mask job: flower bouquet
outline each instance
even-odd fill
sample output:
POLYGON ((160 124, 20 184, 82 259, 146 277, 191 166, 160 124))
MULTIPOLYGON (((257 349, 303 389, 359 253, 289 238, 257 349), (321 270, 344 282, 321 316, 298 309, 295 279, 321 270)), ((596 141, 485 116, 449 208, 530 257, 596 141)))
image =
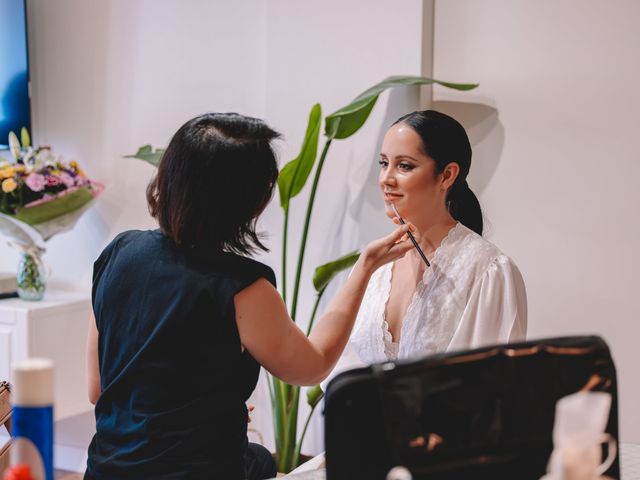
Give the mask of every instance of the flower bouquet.
POLYGON ((57 234, 71 229, 83 213, 102 190, 102 185, 89 179, 75 161, 66 163, 58 156, 54 155, 50 146, 31 147, 28 132, 23 128, 20 141, 12 131, 9 136, 9 144, 14 161, 0 161, 0 232, 10 238, 10 244, 22 249, 22 257, 19 265, 17 279, 19 296, 24 299, 37 300, 42 298, 45 289, 42 259, 45 249, 45 242, 57 234))

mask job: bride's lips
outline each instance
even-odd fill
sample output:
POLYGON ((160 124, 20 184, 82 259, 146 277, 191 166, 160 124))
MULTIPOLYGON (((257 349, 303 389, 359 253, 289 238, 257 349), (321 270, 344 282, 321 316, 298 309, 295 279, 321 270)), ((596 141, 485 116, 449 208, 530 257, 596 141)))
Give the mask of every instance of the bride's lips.
POLYGON ((390 203, 393 202, 402 197, 402 195, 397 194, 389 192, 384 192, 384 197, 385 201, 390 203))

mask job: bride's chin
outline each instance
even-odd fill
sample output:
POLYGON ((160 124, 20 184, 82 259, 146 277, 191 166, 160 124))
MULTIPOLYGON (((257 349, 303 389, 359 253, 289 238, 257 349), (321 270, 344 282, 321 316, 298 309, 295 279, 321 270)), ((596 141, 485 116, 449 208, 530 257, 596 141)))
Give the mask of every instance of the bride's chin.
POLYGON ((395 215, 393 211, 389 205, 385 204, 384 211, 385 214, 388 218, 393 220, 395 217, 395 215))

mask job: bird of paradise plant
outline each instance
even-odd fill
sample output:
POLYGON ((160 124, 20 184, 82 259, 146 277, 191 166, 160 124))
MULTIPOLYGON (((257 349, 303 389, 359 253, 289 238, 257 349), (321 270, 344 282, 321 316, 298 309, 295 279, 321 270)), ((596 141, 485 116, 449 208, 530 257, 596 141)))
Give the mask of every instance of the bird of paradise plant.
MULTIPOLYGON (((381 93, 386 90, 398 86, 423 85, 435 84, 458 90, 471 90, 478 84, 462 84, 440 81, 424 77, 410 76, 392 76, 371 87, 356 97, 352 102, 324 118, 324 144, 316 165, 322 118, 321 105, 315 104, 311 109, 304 139, 298 156, 289 162, 281 169, 278 179, 279 201, 284 213, 280 292, 289 309, 291 318, 296 322, 302 272, 310 225, 320 177, 331 145, 334 140, 343 140, 353 135, 364 125, 381 93), (299 246, 292 294, 288 303, 287 272, 288 246, 288 229, 290 217, 290 201, 301 193, 313 170, 316 166, 308 199, 303 228, 299 246)), ((299 464, 302 444, 312 415, 323 396, 319 385, 309 389, 306 396, 310 409, 302 431, 298 437, 298 415, 301 389, 271 376, 269 386, 273 415, 277 463, 279 471, 288 473, 299 464)), ((354 265, 359 256, 359 252, 352 252, 316 268, 313 277, 313 285, 317 296, 310 315, 306 333, 310 333, 314 323, 320 302, 327 287, 335 276, 354 265)), ((155 149, 150 145, 144 145, 131 157, 141 159, 157 166, 163 153, 163 149, 155 149)))

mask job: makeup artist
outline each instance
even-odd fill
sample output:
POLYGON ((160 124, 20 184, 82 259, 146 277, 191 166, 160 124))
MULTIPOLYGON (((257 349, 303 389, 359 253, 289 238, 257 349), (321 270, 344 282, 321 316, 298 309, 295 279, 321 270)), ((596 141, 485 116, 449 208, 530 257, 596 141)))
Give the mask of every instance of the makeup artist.
POLYGON ((380 155, 379 184, 388 217, 395 218, 394 206, 401 217, 415 225, 421 233, 420 247, 426 256, 429 267, 416 249, 394 262, 384 265, 374 273, 370 281, 347 348, 333 374, 362 364, 415 357, 453 350, 461 350, 493 344, 525 340, 527 325, 526 291, 523 279, 515 263, 494 245, 482 237, 483 219, 479 202, 467 183, 472 153, 469 139, 462 125, 451 117, 436 111, 416 111, 398 119, 385 134, 380 155))
POLYGON ((259 445, 247 444, 247 409, 245 403, 257 383, 260 365, 287 383, 313 385, 330 373, 347 340, 371 273, 385 263, 402 257, 413 246, 405 237, 408 226, 397 227, 391 235, 368 244, 348 279, 309 338, 293 323, 276 288, 272 269, 245 256, 256 250, 266 250, 254 226, 271 197, 278 173, 271 142, 279 136, 260 120, 234 114, 204 114, 185 123, 172 138, 147 193, 150 212, 159 221, 159 231, 128 231, 116 236, 94 263, 92 320, 87 343, 90 399, 95 403, 97 430, 89 448, 85 479, 257 479, 275 476, 275 465, 269 453, 259 445))

